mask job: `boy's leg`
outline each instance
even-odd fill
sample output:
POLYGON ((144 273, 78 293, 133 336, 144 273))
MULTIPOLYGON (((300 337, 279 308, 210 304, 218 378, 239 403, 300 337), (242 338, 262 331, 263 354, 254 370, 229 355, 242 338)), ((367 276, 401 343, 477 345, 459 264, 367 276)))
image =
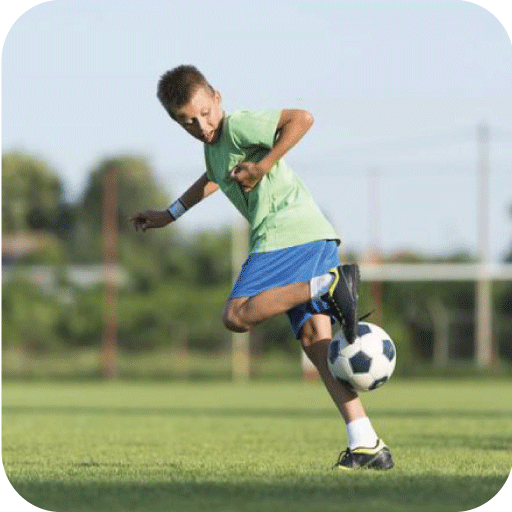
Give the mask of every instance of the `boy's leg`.
POLYGON ((223 313, 223 322, 228 329, 237 332, 244 332, 264 321, 279 314, 284 313, 314 298, 322 296, 331 303, 335 315, 343 327, 349 344, 354 341, 357 324, 357 289, 359 282, 359 271, 357 265, 344 265, 333 269, 328 273, 314 278, 310 281, 304 282, 296 282, 282 287, 269 288, 258 294, 250 297, 239 297, 228 300, 223 313))
POLYGON ((244 332, 252 328, 265 320, 277 315, 285 312, 301 304, 310 300, 310 289, 309 282, 297 282, 286 286, 268 289, 252 297, 243 297, 230 299, 226 304, 223 314, 223 321, 226 327, 231 330, 237 332, 244 332))
POLYGON ((310 317, 303 326, 301 333, 301 344, 307 355, 316 367, 324 384, 346 423, 349 446, 341 455, 335 467, 343 469, 369 468, 374 469, 390 469, 395 465, 388 447, 378 438, 367 416, 361 401, 356 393, 343 385, 332 376, 327 365, 327 355, 332 336, 330 317, 326 315, 318 314, 310 317))
POLYGON ((357 393, 342 385, 332 375, 327 365, 327 358, 328 350, 332 337, 332 330, 330 316, 320 314, 311 316, 307 322, 303 326, 301 334, 301 345, 309 358, 316 367, 323 382, 343 418, 347 424, 353 421, 366 416, 365 411, 357 393))

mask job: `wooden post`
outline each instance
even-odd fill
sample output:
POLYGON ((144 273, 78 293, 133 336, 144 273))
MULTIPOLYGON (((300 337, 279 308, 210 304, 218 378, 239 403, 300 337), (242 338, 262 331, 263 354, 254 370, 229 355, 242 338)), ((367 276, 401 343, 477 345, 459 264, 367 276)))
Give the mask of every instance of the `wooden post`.
MULTIPOLYGON (((250 332, 238 333, 232 332, 232 360, 233 378, 237 381, 248 381, 250 377, 250 332)), ((233 284, 237 278, 242 265, 247 257, 248 251, 248 242, 249 236, 248 225, 245 221, 239 222, 234 221, 232 229, 232 268, 233 284)))

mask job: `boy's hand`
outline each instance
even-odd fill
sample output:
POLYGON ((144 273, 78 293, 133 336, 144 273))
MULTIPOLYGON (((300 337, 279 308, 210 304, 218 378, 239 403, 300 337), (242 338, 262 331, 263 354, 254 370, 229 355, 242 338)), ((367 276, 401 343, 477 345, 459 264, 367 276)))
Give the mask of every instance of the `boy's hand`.
POLYGON ((239 184, 244 192, 250 192, 257 185, 266 172, 256 163, 250 162, 241 162, 236 167, 231 170, 230 175, 231 180, 239 184))
POLYGON ((134 225, 136 231, 142 230, 143 231, 150 228, 154 228, 163 227, 174 221, 166 210, 160 211, 147 210, 149 211, 140 212, 133 215, 130 220, 134 225))

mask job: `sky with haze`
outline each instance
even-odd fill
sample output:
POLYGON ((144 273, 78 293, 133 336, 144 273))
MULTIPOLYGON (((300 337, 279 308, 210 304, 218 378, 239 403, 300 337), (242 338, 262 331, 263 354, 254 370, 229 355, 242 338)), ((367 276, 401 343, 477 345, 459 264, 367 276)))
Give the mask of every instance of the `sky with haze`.
MULTIPOLYGON (((376 242, 385 254, 408 250, 431 254, 448 254, 461 250, 476 254, 478 247, 478 212, 479 196, 477 126, 485 122, 490 128, 490 203, 489 218, 491 257, 497 262, 512 249, 512 52, 509 15, 500 20, 482 6, 461 0, 420 1, 308 1, 157 1, 109 0, 105 1, 55 0, 19 10, 5 29, 2 62, 2 151, 24 150, 47 161, 63 179, 67 198, 74 201, 83 192, 89 172, 103 158, 129 153, 146 157, 172 201, 205 171, 201 145, 170 120, 156 98, 156 84, 161 74, 180 63, 193 63, 201 69, 215 88, 222 92, 227 113, 237 109, 301 108, 310 111, 316 120, 312 129, 286 158, 306 184, 343 239, 345 248, 365 252, 376 242)), ((220 192, 183 216, 179 226, 186 231, 231 224, 239 215, 220 192)), ((140 205, 143 209, 168 205, 140 205)))

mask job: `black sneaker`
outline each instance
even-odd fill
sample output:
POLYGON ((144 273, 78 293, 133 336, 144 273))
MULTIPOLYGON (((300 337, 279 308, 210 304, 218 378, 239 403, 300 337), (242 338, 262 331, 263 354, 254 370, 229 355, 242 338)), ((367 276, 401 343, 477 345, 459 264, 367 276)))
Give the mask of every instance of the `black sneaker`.
POLYGON ((394 462, 389 448, 379 439, 376 446, 373 448, 366 448, 362 447, 352 450, 348 448, 340 454, 338 461, 333 468, 346 470, 357 469, 367 469, 386 470, 394 467, 394 462))
POLYGON ((328 292, 322 298, 328 301, 331 305, 333 309, 333 313, 341 324, 348 342, 352 344, 356 336, 358 318, 358 289, 360 277, 359 267, 355 264, 345 264, 331 270, 330 272, 335 278, 328 292))

